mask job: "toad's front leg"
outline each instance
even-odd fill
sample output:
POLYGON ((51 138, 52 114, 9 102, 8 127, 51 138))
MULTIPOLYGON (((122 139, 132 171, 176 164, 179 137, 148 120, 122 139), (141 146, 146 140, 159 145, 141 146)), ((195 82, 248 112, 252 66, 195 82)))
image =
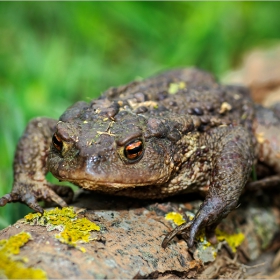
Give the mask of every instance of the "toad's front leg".
MULTIPOLYGON (((19 141, 16 152, 14 162, 14 182, 12 192, 0 198, 0 206, 3 206, 10 202, 20 201, 26 204, 34 210, 42 213, 43 209, 38 203, 39 200, 54 201, 61 206, 66 206, 65 202, 57 193, 61 192, 61 187, 52 184, 46 181, 45 176, 47 172, 46 161, 48 152, 51 142, 52 136, 56 126, 57 121, 52 119, 44 118, 37 118, 30 121, 23 135, 19 141)), ((73 196, 73 192, 68 188, 63 187, 68 196, 73 196)))
POLYGON ((218 223, 232 211, 237 206, 239 197, 247 181, 251 171, 254 159, 254 148, 251 140, 252 136, 246 130, 241 127, 220 127, 209 132, 207 139, 208 145, 213 147, 216 152, 213 153, 211 173, 210 176, 210 185, 208 193, 198 212, 197 212, 193 221, 182 225, 167 235, 164 240, 161 246, 166 247, 168 242, 177 234, 181 234, 185 237, 188 236, 187 241, 189 247, 193 246, 195 237, 200 229, 205 228, 207 237, 213 242, 215 239, 214 230, 218 223))

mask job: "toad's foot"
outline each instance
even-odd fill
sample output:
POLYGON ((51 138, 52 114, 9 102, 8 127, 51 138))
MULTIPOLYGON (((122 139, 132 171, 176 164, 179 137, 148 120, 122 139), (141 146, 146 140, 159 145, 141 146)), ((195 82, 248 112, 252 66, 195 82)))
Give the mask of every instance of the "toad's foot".
POLYGON ((185 235, 183 236, 187 239, 188 237, 189 229, 191 226, 192 222, 187 222, 189 223, 185 223, 177 227, 168 234, 167 234, 162 243, 162 247, 165 249, 170 241, 176 236, 179 235, 185 235))
POLYGON ((46 181, 42 182, 36 182, 32 181, 32 183, 26 183, 22 187, 23 183, 15 183, 12 192, 3 196, 0 200, 0 206, 3 206, 11 202, 20 202, 24 203, 37 212, 43 213, 44 212, 43 208, 39 205, 38 201, 42 200, 45 201, 53 201, 63 208, 67 206, 66 200, 68 202, 72 200, 73 196, 73 190, 69 187, 55 185, 50 183, 46 181), (66 198, 65 200, 61 198, 60 195, 66 198))
POLYGON ((172 240, 176 235, 182 235, 183 239, 187 242, 189 248, 193 247, 195 239, 199 231, 205 228, 205 233, 207 238, 209 242, 213 244, 217 242, 215 234, 215 227, 219 224, 220 220, 226 216, 231 210, 235 208, 236 202, 235 200, 230 203, 227 203, 222 199, 218 197, 208 197, 202 205, 196 215, 194 220, 177 227, 167 235, 164 239, 162 243, 162 247, 166 249, 168 242, 172 240))

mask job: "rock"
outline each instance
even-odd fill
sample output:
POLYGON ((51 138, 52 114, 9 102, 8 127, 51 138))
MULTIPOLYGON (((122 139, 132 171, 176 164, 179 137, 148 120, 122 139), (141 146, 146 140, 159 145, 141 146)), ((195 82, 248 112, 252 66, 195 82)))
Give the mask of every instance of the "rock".
POLYGON ((274 103, 280 101, 280 66, 279 68, 280 60, 280 43, 270 47, 257 48, 245 54, 241 66, 237 70, 228 72, 222 79, 225 84, 231 83, 234 84, 240 84, 249 87, 252 93, 253 99, 257 102, 269 107, 274 103))
MULTIPOLYGON (((200 200, 192 200, 187 196, 183 196, 172 198, 167 201, 144 201, 121 197, 114 197, 82 192, 73 205, 78 218, 86 218, 100 227, 100 231, 94 231, 90 233, 92 239, 87 243, 72 245, 61 243, 56 237, 62 229, 61 225, 52 226, 32 225, 21 220, 0 232, 0 240, 5 240, 23 231, 30 233, 32 237, 21 249, 18 258, 28 258, 27 267, 39 268, 46 272, 48 278, 140 278, 211 278, 215 277, 234 278, 243 278, 247 270, 244 264, 259 257, 270 244, 279 228, 277 221, 278 209, 274 207, 269 196, 264 195, 260 201, 253 201, 250 195, 245 197, 241 206, 224 220, 219 227, 218 237, 219 241, 217 245, 213 246, 207 242, 203 233, 199 237, 194 248, 188 249, 187 244, 179 237, 171 241, 165 250, 161 246, 164 236, 176 226, 174 222, 166 219, 166 214, 172 212, 181 213, 184 219, 188 219, 199 208, 200 200), (242 237, 238 242, 237 234, 242 237)), ((41 220, 41 224, 47 225, 46 221, 41 220)))

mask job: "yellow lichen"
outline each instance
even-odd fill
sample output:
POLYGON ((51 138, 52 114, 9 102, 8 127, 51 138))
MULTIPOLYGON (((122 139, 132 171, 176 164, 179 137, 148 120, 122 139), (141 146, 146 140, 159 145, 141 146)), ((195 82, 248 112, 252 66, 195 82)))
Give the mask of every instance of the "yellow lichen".
MULTIPOLYGON (((231 249, 235 253, 238 246, 240 246, 243 241, 245 238, 244 234, 242 233, 229 234, 225 232, 224 232, 217 228, 215 231, 216 237, 218 241, 226 241, 231 249)), ((210 246, 212 246, 212 244, 208 241, 207 240, 205 235, 205 231, 204 230, 200 232, 196 239, 201 243, 203 244, 203 248, 205 249, 210 246)))
POLYGON ((170 212, 166 214, 165 217, 166 220, 170 220, 174 222, 175 224, 179 226, 180 225, 184 223, 185 223, 185 221, 182 215, 178 213, 174 212, 170 212))
POLYGON ((84 253, 86 252, 86 249, 83 247, 79 247, 80 251, 84 253))
POLYGON ((232 252, 236 252, 237 247, 241 245, 245 238, 244 233, 228 234, 218 229, 217 228, 215 232, 218 240, 221 241, 225 240, 228 244, 232 250, 232 252))
MULTIPOLYGON (((87 243, 91 240, 90 236, 90 232, 94 230, 99 231, 100 227, 86 218, 77 218, 76 214, 72 207, 65 207, 61 209, 57 208, 51 210, 45 211, 43 215, 39 213, 25 215, 25 221, 31 224, 38 224, 46 227, 50 230, 59 229, 61 232, 55 236, 58 240, 69 245, 76 247, 78 243, 87 243)), ((85 252, 85 248, 77 247, 83 252, 85 252)))
POLYGON ((181 81, 182 82, 174 83, 170 83, 168 90, 168 93, 171 94, 175 94, 181 89, 187 88, 186 87, 186 83, 181 81))
POLYGON ((205 230, 201 230, 203 231, 200 231, 198 235, 196 236, 196 240, 200 242, 199 243, 203 246, 203 249, 207 249, 206 248, 211 246, 212 244, 206 239, 205 230))
POLYGON ((27 260, 26 258, 16 259, 15 260, 14 256, 19 254, 20 250, 20 247, 27 243, 31 237, 30 233, 22 232, 18 234, 13 236, 8 239, 4 239, 0 241, 0 278, 17 279, 45 279, 47 278, 46 274, 43 270, 26 267, 24 264, 27 260))
MULTIPOLYGON (((226 241, 232 250, 232 252, 236 252, 237 247, 241 245, 245 238, 244 234, 242 233, 229 234, 225 232, 224 232, 217 228, 215 231, 216 235, 218 241, 226 241)), ((170 212, 166 214, 165 219, 167 220, 171 220, 178 226, 186 222, 181 214, 174 212, 170 212)), ((206 240, 205 231, 203 230, 197 235, 196 240, 200 242, 203 246, 204 250, 205 249, 210 246, 212 246, 210 242, 206 240)), ((192 220, 193 218, 192 216, 188 215, 189 219, 192 220)))
POLYGON ((215 260, 217 256, 217 252, 215 251, 213 251, 212 254, 214 258, 215 260))

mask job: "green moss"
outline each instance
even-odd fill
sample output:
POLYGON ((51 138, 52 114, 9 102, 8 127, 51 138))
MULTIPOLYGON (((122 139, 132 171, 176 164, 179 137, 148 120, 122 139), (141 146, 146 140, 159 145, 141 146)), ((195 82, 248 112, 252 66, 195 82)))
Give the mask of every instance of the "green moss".
POLYGON ((45 211, 43 215, 39 213, 32 214, 32 213, 25 216, 25 221, 32 225, 37 225, 46 226, 48 230, 52 230, 57 229, 61 231, 59 234, 55 235, 56 238, 63 243, 67 244, 71 246, 79 248, 83 253, 86 250, 82 247, 77 247, 77 243, 87 243, 91 240, 90 236, 90 232, 94 230, 99 231, 100 227, 86 218, 78 218, 72 207, 66 207, 61 209, 57 208, 51 210, 45 211))
POLYGON ((15 259, 15 255, 19 254, 21 247, 28 242, 31 237, 30 233, 22 232, 18 234, 13 236, 8 239, 4 239, 0 241, 0 278, 17 279, 45 279, 47 278, 46 274, 43 270, 39 269, 29 268, 24 264, 27 260, 23 258, 21 259, 15 259))

